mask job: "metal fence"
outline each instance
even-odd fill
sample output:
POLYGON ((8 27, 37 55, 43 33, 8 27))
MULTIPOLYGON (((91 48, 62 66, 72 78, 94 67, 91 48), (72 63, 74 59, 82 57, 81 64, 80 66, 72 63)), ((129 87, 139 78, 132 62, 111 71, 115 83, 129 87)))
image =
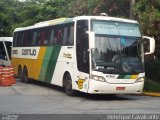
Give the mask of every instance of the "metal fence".
POLYGON ((146 62, 145 63, 145 73, 146 77, 144 87, 144 91, 155 92, 160 92, 160 61, 148 61, 146 62))

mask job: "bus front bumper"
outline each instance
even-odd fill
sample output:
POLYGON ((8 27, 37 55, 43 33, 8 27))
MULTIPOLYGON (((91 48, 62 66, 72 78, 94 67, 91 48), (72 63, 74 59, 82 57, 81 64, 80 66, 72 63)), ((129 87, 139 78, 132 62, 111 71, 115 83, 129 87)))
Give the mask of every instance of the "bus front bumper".
POLYGON ((91 79, 89 83, 89 86, 88 93, 93 94, 137 94, 142 92, 144 84, 144 82, 139 82, 131 84, 110 84, 106 82, 102 82, 93 80, 91 79))

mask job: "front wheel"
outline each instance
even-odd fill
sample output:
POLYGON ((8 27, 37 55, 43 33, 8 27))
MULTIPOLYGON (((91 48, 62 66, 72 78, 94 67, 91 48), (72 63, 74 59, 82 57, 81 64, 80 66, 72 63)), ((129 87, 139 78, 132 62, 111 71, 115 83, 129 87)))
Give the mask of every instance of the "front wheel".
POLYGON ((72 80, 70 75, 69 74, 65 76, 67 77, 64 78, 64 85, 65 91, 68 96, 74 96, 75 94, 75 92, 72 88, 72 80))

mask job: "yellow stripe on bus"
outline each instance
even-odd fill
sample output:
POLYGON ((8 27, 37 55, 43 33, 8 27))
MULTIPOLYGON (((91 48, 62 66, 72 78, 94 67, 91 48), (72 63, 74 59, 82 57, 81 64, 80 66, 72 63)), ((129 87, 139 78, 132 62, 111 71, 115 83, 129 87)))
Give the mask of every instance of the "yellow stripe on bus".
POLYGON ((131 79, 135 79, 139 76, 137 75, 133 75, 132 74, 131 79))
MULTIPOLYGON (((42 64, 46 50, 46 47, 41 47, 39 52, 38 59, 35 61, 36 63, 35 62, 36 66, 35 64, 36 71, 34 73, 34 77, 33 75, 34 79, 38 80, 39 75, 41 70, 42 64)), ((32 71, 31 69, 30 71, 32 71)))
POLYGON ((23 70, 24 66, 26 66, 28 70, 28 76, 31 78, 38 80, 39 75, 41 70, 42 64, 46 50, 46 47, 41 47, 38 54, 38 58, 37 59, 33 59, 19 58, 12 58, 12 65, 16 66, 15 67, 14 70, 15 68, 15 73, 18 74, 18 67, 20 64, 23 70))

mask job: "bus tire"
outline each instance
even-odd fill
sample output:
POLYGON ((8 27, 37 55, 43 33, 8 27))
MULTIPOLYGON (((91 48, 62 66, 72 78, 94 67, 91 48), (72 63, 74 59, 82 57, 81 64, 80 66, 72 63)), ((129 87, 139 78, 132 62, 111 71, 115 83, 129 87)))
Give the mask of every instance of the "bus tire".
POLYGON ((64 79, 64 85, 65 93, 69 96, 74 96, 75 94, 75 92, 72 88, 72 80, 70 75, 68 74, 67 74, 64 79))
POLYGON ((23 75, 21 73, 20 80, 21 82, 25 82, 23 80, 23 75))
POLYGON ((20 65, 18 68, 18 77, 20 78, 22 73, 22 69, 20 65))
POLYGON ((29 83, 28 74, 28 72, 26 68, 24 68, 22 73, 20 79, 22 82, 29 83))

